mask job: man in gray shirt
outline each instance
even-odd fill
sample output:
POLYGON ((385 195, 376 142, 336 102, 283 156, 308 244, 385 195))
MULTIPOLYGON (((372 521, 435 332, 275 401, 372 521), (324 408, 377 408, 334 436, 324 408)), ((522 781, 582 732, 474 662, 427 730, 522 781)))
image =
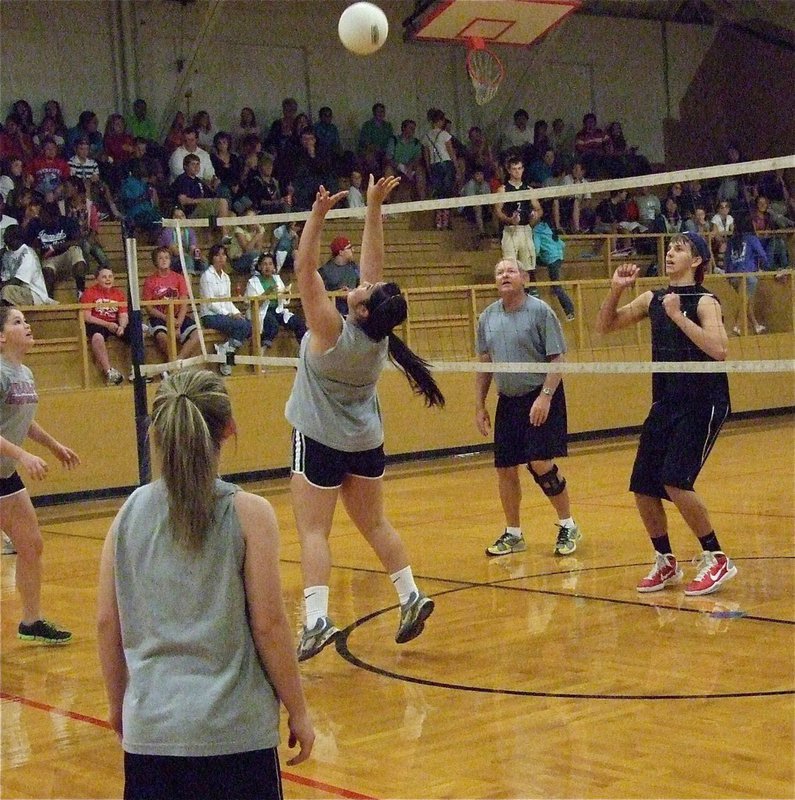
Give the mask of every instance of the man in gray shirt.
MULTIPOLYGON (((485 404, 493 374, 499 394, 494 426, 495 460, 501 501, 506 520, 505 532, 485 551, 491 557, 525 551, 526 547, 520 523, 521 489, 518 465, 526 464, 531 474, 558 514, 558 533, 554 553, 566 556, 574 552, 581 534, 572 517, 566 480, 560 473, 553 459, 567 455, 567 422, 565 397, 561 373, 528 372, 476 372, 476 425, 484 437, 491 432, 490 416, 485 404)), ((500 298, 485 309, 478 320, 477 349, 482 362, 544 363, 564 361, 566 347, 559 321, 548 304, 524 293, 522 270, 514 259, 504 259, 495 266, 496 283, 500 298)))

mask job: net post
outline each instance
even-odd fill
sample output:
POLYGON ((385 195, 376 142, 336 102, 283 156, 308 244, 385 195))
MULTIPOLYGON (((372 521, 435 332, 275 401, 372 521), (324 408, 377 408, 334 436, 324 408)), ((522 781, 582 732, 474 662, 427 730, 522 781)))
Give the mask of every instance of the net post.
POLYGON ((139 484, 143 485, 151 480, 151 462, 148 441, 149 420, 145 383, 140 371, 140 365, 145 362, 137 263, 137 242, 133 236, 127 235, 125 239, 125 256, 127 263, 128 285, 130 316, 129 325, 133 371, 134 375, 133 390, 135 414, 136 442, 138 461, 139 484))

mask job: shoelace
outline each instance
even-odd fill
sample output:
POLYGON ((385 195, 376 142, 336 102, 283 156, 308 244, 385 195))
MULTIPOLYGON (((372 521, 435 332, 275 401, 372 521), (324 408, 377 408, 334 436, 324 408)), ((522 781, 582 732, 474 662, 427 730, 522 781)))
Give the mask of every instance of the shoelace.
POLYGON ((656 576, 655 575, 663 570, 663 569, 670 568, 670 566, 667 560, 664 555, 657 555, 655 558, 655 563, 646 577, 647 581, 651 579, 656 576))
POLYGON ((709 552, 705 552, 700 556, 693 557, 692 563, 695 565, 701 562, 701 564, 696 575, 695 580, 698 581, 702 579, 716 562, 716 559, 713 553, 709 552))
POLYGON ((568 527, 559 525, 559 532, 557 538, 557 544, 559 545, 568 543, 570 540, 570 530, 568 527))

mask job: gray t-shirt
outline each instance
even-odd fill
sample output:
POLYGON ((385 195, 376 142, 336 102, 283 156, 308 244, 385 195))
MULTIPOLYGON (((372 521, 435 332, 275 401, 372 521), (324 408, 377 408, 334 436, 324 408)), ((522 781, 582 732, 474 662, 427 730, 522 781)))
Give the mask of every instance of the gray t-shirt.
MULTIPOLYGON (((0 436, 20 447, 25 439, 36 412, 38 399, 32 372, 28 367, 11 363, 0 356, 0 436)), ((17 468, 17 460, 3 455, 0 459, 0 478, 9 478, 17 468)))
POLYGON ((115 541, 115 581, 124 650, 129 676, 123 702, 123 750, 136 754, 176 756, 215 756, 275 747, 279 740, 279 704, 257 652, 248 622, 243 570, 246 544, 233 502, 238 487, 217 479, 215 519, 199 552, 189 552, 176 542, 169 525, 167 493, 162 479, 141 487, 130 496, 120 511, 115 541))
POLYGON ((388 344, 386 338, 379 342, 372 341, 357 324, 344 319, 341 334, 333 347, 321 354, 310 352, 311 330, 301 340, 299 366, 291 394, 285 408, 286 418, 297 431, 329 447, 346 452, 356 452, 377 448, 384 440, 383 426, 375 384, 387 360, 388 344))
MULTIPOLYGON (((548 304, 537 298, 526 296, 521 307, 515 311, 506 311, 500 299, 487 307, 479 317, 477 331, 477 352, 482 355, 488 354, 493 362, 514 362, 547 363, 552 356, 565 354, 566 346, 559 321, 548 304)), ((494 379, 498 390, 502 395, 513 396, 524 395, 543 384, 546 373, 494 373, 494 379)))

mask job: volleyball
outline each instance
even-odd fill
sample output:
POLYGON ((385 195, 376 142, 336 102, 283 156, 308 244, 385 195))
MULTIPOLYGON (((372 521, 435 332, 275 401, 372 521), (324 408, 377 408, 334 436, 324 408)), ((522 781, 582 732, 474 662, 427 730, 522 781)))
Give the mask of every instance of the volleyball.
POLYGON ((357 55, 369 55, 376 51, 382 46, 388 35, 388 21, 386 16, 380 8, 370 2, 356 2, 350 6, 341 14, 338 25, 339 38, 347 50, 357 55))

